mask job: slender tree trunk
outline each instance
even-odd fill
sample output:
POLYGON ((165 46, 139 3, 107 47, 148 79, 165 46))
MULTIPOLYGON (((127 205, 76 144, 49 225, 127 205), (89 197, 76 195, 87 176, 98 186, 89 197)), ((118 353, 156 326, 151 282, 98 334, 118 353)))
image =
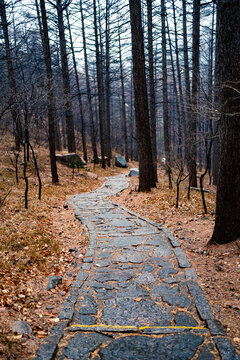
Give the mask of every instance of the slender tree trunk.
POLYGON ((218 97, 220 105, 219 135, 220 143, 220 160, 219 175, 217 191, 215 225, 213 234, 210 243, 216 243, 221 244, 230 242, 240 238, 240 168, 239 164, 240 154, 240 140, 239 142, 240 126, 239 98, 240 90, 240 64, 239 60, 240 52, 240 28, 239 24, 240 12, 239 0, 219 0, 217 4, 218 11, 217 18, 218 23, 217 28, 216 61, 216 81, 218 88, 218 97))
POLYGON ((122 60, 121 43, 120 32, 120 28, 118 25, 118 32, 119 52, 119 60, 120 70, 121 90, 121 114, 123 126, 124 142, 124 147, 125 159, 127 163, 129 161, 128 142, 127 122, 126 113, 125 91, 124 84, 123 65, 122 60))
MULTIPOLYGON (((51 170, 52 180, 53 184, 58 182, 58 178, 56 161, 55 152, 55 105, 53 89, 53 79, 51 59, 48 30, 47 17, 46 15, 45 2, 44 0, 40 0, 41 15, 42 23, 42 41, 46 71, 47 79, 47 94, 48 124, 49 146, 50 156, 51 170)), ((40 30, 41 32, 41 27, 40 30)))
POLYGON ((197 148, 196 150, 197 136, 197 118, 198 96, 199 72, 199 62, 200 40, 200 0, 194 0, 193 5, 193 39, 192 62, 192 112, 191 121, 189 122, 190 136, 190 161, 191 185, 193 187, 197 187, 197 175, 196 156, 197 148))
POLYGON ((157 154, 156 131, 156 102, 155 89, 154 68, 153 45, 153 37, 152 30, 153 26, 152 21, 152 0, 147 0, 147 8, 148 30, 148 50, 149 72, 149 90, 150 102, 150 130, 151 140, 152 152, 154 172, 154 178, 156 183, 158 181, 157 172, 157 154))
POLYGON ((85 30, 84 18, 82 4, 82 0, 80 0, 80 10, 81 14, 82 32, 83 44, 84 54, 85 70, 86 82, 87 92, 89 111, 90 125, 91 139, 93 155, 94 164, 98 164, 99 162, 97 148, 96 141, 95 128, 93 114, 92 98, 91 91, 89 75, 88 63, 87 48, 85 30))
POLYGON ((66 122, 67 141, 68 145, 68 152, 76 152, 75 136, 74 131, 74 123, 72 110, 72 106, 70 86, 70 82, 68 65, 67 52, 66 46, 65 31, 63 17, 63 13, 62 0, 56 0, 57 8, 58 21, 58 25, 60 44, 61 61, 62 73, 63 84, 64 96, 64 102, 66 122))
POLYGON ((185 149, 185 158, 187 165, 189 173, 190 171, 190 143, 189 124, 191 121, 191 102, 190 81, 189 68, 188 47, 187 26, 187 17, 186 4, 186 0, 182 0, 183 12, 183 32, 184 64, 184 72, 185 82, 186 104, 186 126, 184 127, 185 149))
POLYGON ((18 114, 17 105, 17 93, 16 84, 13 65, 10 44, 9 37, 8 24, 6 12, 6 5, 4 0, 0 0, 0 9, 1 23, 3 31, 4 40, 5 46, 6 56, 8 75, 8 79, 10 87, 11 98, 10 100, 12 104, 12 109, 11 113, 14 127, 15 141, 15 145, 16 151, 20 151, 20 146, 21 142, 22 134, 21 126, 18 114))
POLYGON ((147 94, 146 77, 145 67, 144 50, 143 33, 141 17, 141 4, 140 0, 129 0, 132 40, 133 73, 134 88, 135 110, 136 123, 138 143, 139 169, 139 191, 149 191, 151 188, 156 186, 154 175, 151 145, 150 131, 149 126, 149 118, 147 94))
MULTIPOLYGON (((169 43, 170 51, 171 63, 172 67, 173 81, 173 88, 174 92, 173 97, 175 99, 177 123, 177 129, 178 127, 177 134, 177 158, 181 163, 182 161, 182 134, 181 119, 180 112, 179 97, 177 87, 177 83, 175 69, 174 62, 173 58, 172 45, 169 28, 168 24, 168 20, 167 23, 167 27, 169 43)), ((175 132, 174 130, 173 132, 173 136, 172 141, 176 143, 175 132)), ((173 118, 172 121, 173 127, 175 122, 173 118)))
POLYGON ((111 166, 112 151, 111 138, 111 127, 110 106, 110 93, 111 95, 110 88, 110 48, 109 23, 110 9, 109 0, 106 0, 106 53, 106 76, 105 80, 106 92, 106 146, 107 166, 111 166))
POLYGON ((162 73, 163 95, 163 111, 164 133, 164 146, 165 154, 168 165, 171 163, 170 146, 169 125, 168 104, 168 93, 167 72, 167 67, 166 46, 166 32, 165 15, 166 17, 165 11, 166 13, 165 6, 165 0, 161 0, 161 8, 162 30, 162 73))
POLYGON ((98 105, 99 123, 100 135, 101 157, 101 162, 102 168, 105 168, 105 155, 104 136, 104 131, 103 110, 103 89, 102 76, 102 72, 101 74, 102 69, 100 61, 99 43, 98 38, 97 17, 97 15, 96 0, 93 0, 94 18, 94 23, 95 41, 96 61, 97 77, 98 99, 98 105))
POLYGON ((77 93, 79 108, 81 127, 82 142, 83 152, 83 156, 86 163, 88 162, 87 155, 86 136, 85 126, 85 122, 83 110, 82 98, 79 79, 75 54, 72 37, 71 29, 70 25, 68 9, 66 9, 67 18, 69 33, 70 44, 71 48, 73 64, 74 68, 75 79, 77 88, 77 93))

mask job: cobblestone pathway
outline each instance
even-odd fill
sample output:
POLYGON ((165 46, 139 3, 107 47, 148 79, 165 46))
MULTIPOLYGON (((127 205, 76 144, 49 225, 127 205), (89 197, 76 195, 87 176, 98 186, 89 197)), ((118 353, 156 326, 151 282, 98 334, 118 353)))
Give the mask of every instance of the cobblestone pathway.
POLYGON ((118 205, 108 201, 107 196, 115 194, 128 186, 127 176, 122 175, 109 178, 98 191, 73 196, 68 203, 74 208, 76 217, 89 228, 90 242, 81 270, 71 288, 71 295, 65 300, 59 315, 61 321, 54 326, 50 335, 39 349, 35 360, 45 359, 140 360, 196 360, 210 360, 215 359, 234 360, 239 358, 220 323, 214 319, 213 313, 198 284, 196 273, 189 263, 178 242, 167 230, 118 205))

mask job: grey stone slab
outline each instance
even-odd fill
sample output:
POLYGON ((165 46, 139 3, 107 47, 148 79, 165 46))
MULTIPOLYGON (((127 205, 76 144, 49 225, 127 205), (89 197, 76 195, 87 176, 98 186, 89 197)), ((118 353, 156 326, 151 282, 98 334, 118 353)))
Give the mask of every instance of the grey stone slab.
POLYGON ((179 295, 180 291, 178 286, 171 286, 167 284, 165 284, 161 286, 151 286, 150 291, 152 296, 156 298, 156 297, 160 297, 166 295, 179 295))
POLYGON ((147 258, 147 254, 132 252, 128 253, 125 253, 119 256, 113 260, 113 262, 118 263, 141 263, 147 258))
POLYGON ((175 296, 177 295, 163 295, 162 300, 163 298, 163 301, 168 303, 169 305, 173 305, 182 308, 188 308, 191 302, 191 299, 189 297, 181 295, 175 296))
POLYGON ((191 267, 191 266, 185 254, 182 250, 183 249, 181 249, 177 247, 173 249, 178 261, 180 267, 182 268, 186 268, 191 267))
POLYGON ((67 319, 71 320, 73 316, 74 312, 74 306, 77 300, 77 296, 72 295, 72 296, 67 297, 64 302, 61 308, 59 315, 59 319, 62 320, 67 320, 67 319))
POLYGON ((90 354, 95 350, 102 344, 106 344, 111 338, 108 337, 104 335, 95 333, 86 334, 82 333, 77 333, 71 338, 70 338, 66 346, 63 350, 63 355, 67 358, 73 360, 89 360, 90 358, 90 354))
POLYGON ((157 279, 153 274, 149 273, 144 273, 136 277, 134 278, 136 279, 134 279, 137 284, 142 285, 147 285, 152 283, 156 281, 157 281, 157 279))
POLYGON ((161 279, 170 278, 168 277, 172 274, 178 274, 178 270, 175 269, 171 267, 167 268, 164 268, 160 269, 157 273, 161 279))
POLYGON ((149 324, 154 325, 170 325, 172 319, 172 315, 170 311, 166 306, 157 304, 153 301, 149 299, 147 300, 135 301, 131 298, 113 298, 115 299, 106 300, 101 319, 101 322, 111 325, 118 325, 123 326, 128 325, 141 326, 145 326, 149 324))
POLYGON ((100 349, 99 353, 102 360, 141 360, 151 359, 152 360, 191 360, 197 349, 203 341, 202 337, 194 334, 176 334, 174 335, 165 336, 161 338, 153 338, 141 336, 131 336, 118 338, 105 347, 100 349))
POLYGON ((232 344, 229 338, 225 337, 215 337, 214 340, 221 357, 221 360, 239 360, 240 358, 232 344))
POLYGON ((69 322, 68 321, 64 321, 58 323, 54 325, 49 336, 45 339, 43 344, 38 349, 35 357, 34 360, 52 360, 57 348, 59 342, 63 335, 64 329, 68 326, 69 322))
POLYGON ((188 268, 190 269, 185 269, 185 275, 187 280, 189 281, 193 280, 191 281, 197 281, 197 274, 194 268, 188 268))
POLYGON ((107 267, 112 263, 108 260, 99 260, 101 261, 96 261, 94 264, 94 266, 98 268, 101 267, 99 268, 103 267, 107 267))
POLYGON ((213 320, 214 318, 214 316, 210 307, 200 287, 197 282, 193 281, 187 281, 187 283, 190 293, 194 298, 195 303, 199 314, 202 320, 206 320, 208 319, 213 320))
POLYGON ((147 236, 141 236, 143 237, 135 236, 119 236, 121 237, 116 237, 111 240, 110 243, 111 246, 114 247, 124 248, 126 246, 134 246, 141 245, 145 244, 148 238, 147 236))
POLYGON ((189 314, 185 312, 180 312, 178 311, 176 315, 174 320, 176 325, 179 326, 197 327, 198 326, 198 322, 189 314))
POLYGON ((96 324, 96 317, 88 314, 83 314, 79 313, 78 316, 78 320, 80 324, 87 325, 92 325, 96 324))
POLYGON ((83 260, 84 263, 92 263, 93 259, 92 257, 85 257, 83 260))
POLYGON ((85 281, 87 279, 88 275, 86 272, 83 272, 80 270, 77 275, 76 280, 81 281, 85 281))
POLYGON ((170 241, 172 246, 175 248, 176 247, 180 247, 180 243, 179 243, 178 239, 176 239, 170 232, 167 236, 169 240, 170 241))
POLYGON ((132 270, 128 270, 114 271, 112 270, 106 273, 100 274, 95 275, 95 280, 98 282, 119 281, 117 282, 124 281, 131 279, 134 275, 134 273, 132 270))
POLYGON ((207 325, 210 331, 213 336, 219 335, 226 336, 226 334, 222 324, 221 323, 221 322, 215 319, 212 320, 208 319, 206 320, 207 324, 207 325))
POLYGON ((197 360, 214 360, 215 358, 215 357, 213 353, 209 351, 208 347, 205 344, 201 349, 199 354, 197 360))
POLYGON ((91 263, 83 263, 81 267, 81 270, 87 270, 87 271, 91 269, 91 263))
POLYGON ((170 257, 172 253, 169 247, 165 245, 161 245, 163 246, 156 247, 153 252, 153 256, 162 257, 170 257))

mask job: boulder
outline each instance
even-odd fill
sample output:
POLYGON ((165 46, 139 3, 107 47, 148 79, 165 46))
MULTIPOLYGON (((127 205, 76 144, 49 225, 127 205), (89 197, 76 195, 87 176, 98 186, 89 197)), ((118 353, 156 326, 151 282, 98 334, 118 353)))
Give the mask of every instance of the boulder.
POLYGON ((31 335, 32 331, 32 329, 25 321, 19 320, 15 322, 12 329, 14 332, 22 335, 31 335))
POLYGON ((49 282, 47 288, 47 290, 52 290, 50 289, 56 288, 56 286, 61 283, 62 283, 62 277, 58 276, 50 276, 49 278, 49 282))
POLYGON ((58 155, 56 155, 56 160, 61 162, 62 164, 66 165, 71 168, 83 168, 86 164, 81 158, 78 154, 74 153, 70 154, 58 155))
POLYGON ((128 165, 125 159, 122 157, 118 155, 116 155, 115 158, 115 166, 123 168, 127 168, 128 166, 128 165))
POLYGON ((139 176, 139 170, 136 168, 131 168, 129 174, 130 177, 139 176))

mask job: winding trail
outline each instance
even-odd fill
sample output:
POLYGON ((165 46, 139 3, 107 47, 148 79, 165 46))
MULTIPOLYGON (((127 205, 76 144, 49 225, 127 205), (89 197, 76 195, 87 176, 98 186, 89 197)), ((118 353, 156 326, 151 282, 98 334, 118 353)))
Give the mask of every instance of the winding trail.
POLYGON ((76 217, 89 228, 89 247, 85 255, 83 264, 71 288, 70 295, 65 301, 59 315, 60 322, 55 325, 48 337, 37 353, 35 360, 65 359, 120 360, 210 360, 214 359, 235 360, 239 358, 220 322, 215 319, 210 307, 197 281, 197 276, 180 247, 178 240, 174 238, 168 230, 118 205, 108 201, 107 197, 116 194, 129 186, 129 182, 125 174, 108 178, 101 188, 93 192, 73 196, 68 203, 74 208, 76 217))

